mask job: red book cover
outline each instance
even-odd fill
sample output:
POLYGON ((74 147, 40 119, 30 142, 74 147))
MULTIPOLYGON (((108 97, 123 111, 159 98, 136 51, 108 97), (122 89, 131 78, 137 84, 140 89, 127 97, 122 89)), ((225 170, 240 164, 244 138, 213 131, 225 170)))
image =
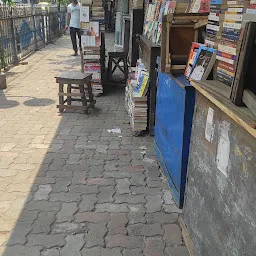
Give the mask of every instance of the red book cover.
POLYGON ((210 12, 210 0, 201 0, 200 7, 200 8, 199 12, 202 13, 206 13, 210 12))
POLYGON ((235 68, 234 65, 229 64, 221 61, 218 62, 218 67, 219 67, 233 73, 235 72, 235 68))

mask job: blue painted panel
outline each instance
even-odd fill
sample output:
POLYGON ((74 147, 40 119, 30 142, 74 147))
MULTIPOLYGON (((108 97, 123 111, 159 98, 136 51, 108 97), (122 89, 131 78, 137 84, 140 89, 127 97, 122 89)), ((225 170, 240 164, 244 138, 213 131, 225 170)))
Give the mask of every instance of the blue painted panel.
POLYGON ((178 205, 182 207, 184 196, 189 149, 189 145, 191 129, 195 98, 194 95, 194 89, 186 79, 185 77, 181 75, 174 77, 164 73, 158 73, 158 84, 156 106, 155 138, 155 148, 158 159, 168 179, 169 184, 172 189, 174 198, 178 205))

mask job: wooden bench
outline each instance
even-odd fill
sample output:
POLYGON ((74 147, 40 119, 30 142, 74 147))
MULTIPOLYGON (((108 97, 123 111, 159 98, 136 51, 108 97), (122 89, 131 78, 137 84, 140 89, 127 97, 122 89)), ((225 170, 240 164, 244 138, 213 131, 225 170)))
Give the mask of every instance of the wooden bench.
POLYGON ((93 97, 91 84, 92 74, 88 74, 77 71, 72 71, 68 72, 64 72, 59 75, 55 77, 56 81, 59 85, 59 105, 56 106, 59 108, 59 111, 62 112, 66 109, 80 110, 84 111, 84 113, 88 114, 88 108, 94 108, 96 102, 93 97), (76 101, 82 102, 82 106, 76 105, 71 104, 76 101), (65 86, 67 84, 66 91, 64 93, 65 86), (79 90, 79 92, 74 92, 75 90, 79 90), (86 97, 86 92, 88 96, 88 100, 86 97))

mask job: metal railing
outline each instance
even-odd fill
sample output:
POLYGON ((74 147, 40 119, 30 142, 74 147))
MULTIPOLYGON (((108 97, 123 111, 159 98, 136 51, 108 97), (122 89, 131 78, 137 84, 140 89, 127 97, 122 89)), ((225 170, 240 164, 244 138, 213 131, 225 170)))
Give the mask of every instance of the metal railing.
POLYGON ((64 6, 59 7, 55 6, 51 6, 43 8, 37 5, 32 6, 24 5, 19 6, 0 6, 0 70, 11 64, 19 61, 24 57, 56 39, 62 35, 64 31, 66 19, 66 7, 64 6))

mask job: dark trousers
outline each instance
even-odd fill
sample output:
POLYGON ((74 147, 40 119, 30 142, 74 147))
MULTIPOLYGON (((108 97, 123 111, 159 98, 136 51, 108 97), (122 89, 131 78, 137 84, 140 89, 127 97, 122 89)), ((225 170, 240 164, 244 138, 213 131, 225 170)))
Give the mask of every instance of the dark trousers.
POLYGON ((79 28, 70 27, 70 34, 73 47, 73 49, 75 52, 76 53, 78 52, 77 43, 77 35, 79 39, 79 44, 80 50, 82 49, 81 44, 81 33, 79 28))

